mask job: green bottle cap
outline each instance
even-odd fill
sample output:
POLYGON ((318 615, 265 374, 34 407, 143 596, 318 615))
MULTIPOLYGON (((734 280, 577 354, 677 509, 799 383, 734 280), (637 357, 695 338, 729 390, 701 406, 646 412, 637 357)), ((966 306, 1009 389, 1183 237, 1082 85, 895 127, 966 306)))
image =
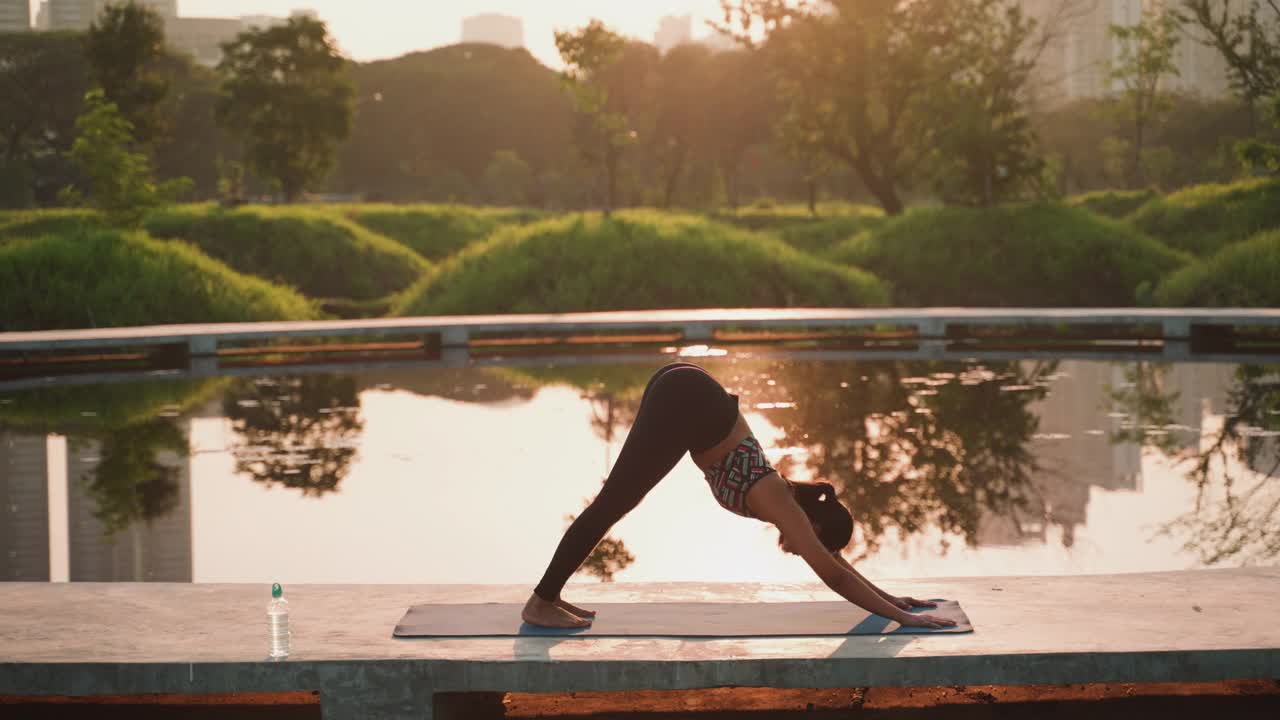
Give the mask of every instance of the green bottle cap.
POLYGON ((275 583, 272 587, 272 598, 280 598, 283 592, 282 587, 279 583, 275 583))

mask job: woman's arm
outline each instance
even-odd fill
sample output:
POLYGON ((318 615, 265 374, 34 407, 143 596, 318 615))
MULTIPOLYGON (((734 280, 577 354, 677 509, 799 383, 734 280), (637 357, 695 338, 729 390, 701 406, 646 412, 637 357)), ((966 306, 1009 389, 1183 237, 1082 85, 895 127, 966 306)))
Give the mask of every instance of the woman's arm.
POLYGON ((823 545, 814 532, 808 517, 794 500, 788 487, 774 474, 760 479, 751 490, 752 507, 759 518, 774 523, 793 548, 828 587, 849 601, 869 611, 900 622, 904 613, 843 567, 823 545))
POLYGON ((899 608, 905 610, 915 607, 937 607, 936 603, 920 600, 910 597, 898 597, 888 593, 863 576, 839 554, 835 552, 833 556, 839 564, 863 582, 882 598, 899 608))
POLYGON ((824 547, 814 531, 811 522, 793 498, 788 487, 776 474, 760 480, 752 490, 752 508, 758 516, 776 525, 791 545, 829 588, 852 603, 868 611, 906 625, 932 627, 954 625, 953 621, 938 617, 905 612, 876 591, 858 575, 848 570, 824 547))

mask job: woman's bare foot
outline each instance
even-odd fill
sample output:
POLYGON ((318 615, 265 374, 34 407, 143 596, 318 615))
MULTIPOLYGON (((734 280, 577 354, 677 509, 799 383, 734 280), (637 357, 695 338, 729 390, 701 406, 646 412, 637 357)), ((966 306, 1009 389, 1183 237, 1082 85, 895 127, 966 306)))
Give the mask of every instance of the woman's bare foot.
POLYGON ((595 617, 597 613, 593 610, 589 610, 578 607, 562 599, 558 599, 556 604, 561 608, 566 610, 575 615, 582 618, 591 619, 595 617))
POLYGON ((534 594, 530 597, 522 611, 521 617, 524 622, 535 626, 555 628, 577 628, 586 627, 591 624, 591 620, 582 618, 554 603, 546 601, 534 594))

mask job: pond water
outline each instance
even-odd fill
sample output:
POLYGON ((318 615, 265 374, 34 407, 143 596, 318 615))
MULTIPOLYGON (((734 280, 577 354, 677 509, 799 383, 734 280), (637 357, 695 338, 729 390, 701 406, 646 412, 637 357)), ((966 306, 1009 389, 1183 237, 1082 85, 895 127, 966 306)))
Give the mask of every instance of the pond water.
MULTIPOLYGON (((0 580, 351 583, 536 583, 569 520, 598 490, 626 436, 650 373, 684 353, 734 392, 775 467, 792 479, 832 481, 855 516, 855 537, 845 554, 870 578, 1106 573, 1278 564, 1280 527, 1280 365, 1173 364, 1090 361, 835 361, 764 358, 746 348, 707 352, 670 348, 644 363, 376 370, 336 374, 290 374, 0 391, 0 580)), ((616 525, 573 581, 817 581, 801 559, 780 553, 772 526, 730 514, 718 506, 688 455, 638 508, 616 525)))

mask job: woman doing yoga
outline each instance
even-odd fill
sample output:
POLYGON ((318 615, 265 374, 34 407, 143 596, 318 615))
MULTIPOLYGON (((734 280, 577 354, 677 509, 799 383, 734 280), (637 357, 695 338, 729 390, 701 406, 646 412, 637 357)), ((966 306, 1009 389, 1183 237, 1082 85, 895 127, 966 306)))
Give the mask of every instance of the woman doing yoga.
POLYGON ((771 523, 779 529, 782 550, 801 556, 829 588, 856 605, 907 626, 938 628, 956 624, 947 618, 908 612, 912 608, 936 607, 933 603, 889 595, 859 574, 840 554, 852 536, 852 519, 847 509, 837 500, 831 484, 790 482, 779 475, 769 464, 738 407, 738 396, 728 393, 707 371, 691 363, 672 363, 657 371, 646 386, 635 422, 599 494, 567 529, 541 580, 523 609, 522 619, 532 625, 569 628, 588 626, 596 614, 559 598, 563 586, 615 523, 632 510, 687 452, 702 471, 717 501, 730 512, 771 523))

